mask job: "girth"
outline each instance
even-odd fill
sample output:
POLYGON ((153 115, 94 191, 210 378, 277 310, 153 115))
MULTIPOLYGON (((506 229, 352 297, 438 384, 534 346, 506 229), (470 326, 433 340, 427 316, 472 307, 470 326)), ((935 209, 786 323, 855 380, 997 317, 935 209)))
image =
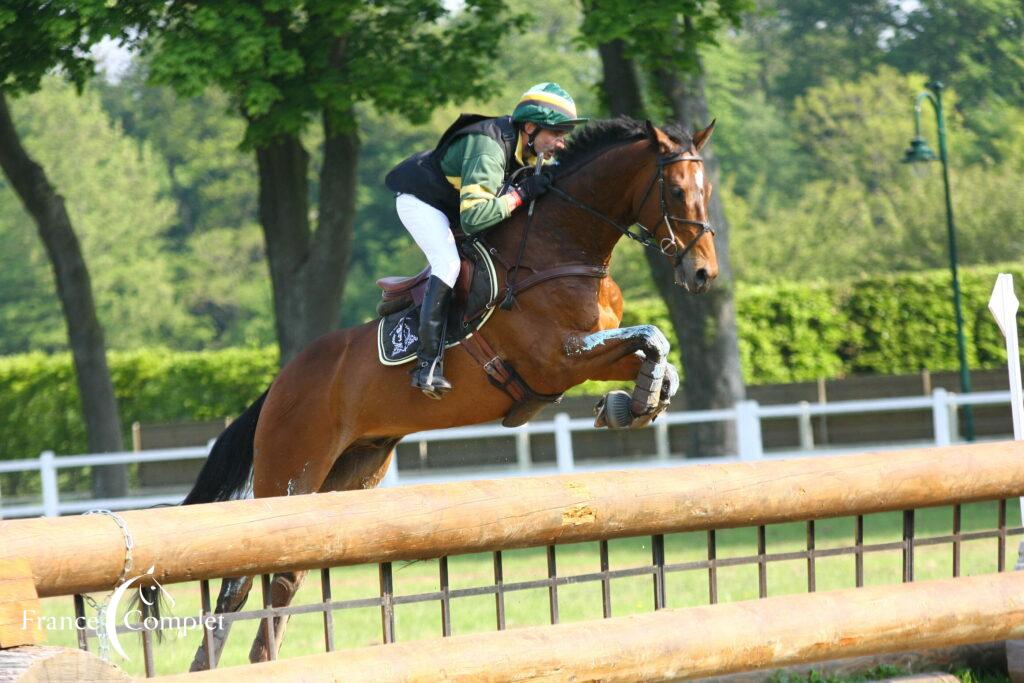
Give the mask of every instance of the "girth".
POLYGON ((511 365, 504 362, 497 353, 486 341, 478 331, 464 340, 461 345, 467 352, 483 369, 490 383, 513 399, 514 404, 502 421, 504 427, 517 427, 527 422, 546 405, 560 402, 564 394, 541 394, 533 390, 511 365))

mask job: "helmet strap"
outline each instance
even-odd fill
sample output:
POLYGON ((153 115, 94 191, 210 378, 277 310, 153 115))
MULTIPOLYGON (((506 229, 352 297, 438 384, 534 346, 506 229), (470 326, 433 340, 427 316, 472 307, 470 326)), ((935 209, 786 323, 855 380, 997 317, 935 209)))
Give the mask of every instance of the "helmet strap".
MULTIPOLYGON (((532 148, 536 137, 541 132, 542 128, 539 124, 534 123, 535 128, 532 133, 527 133, 527 145, 532 148)), ((525 125, 524 130, 525 132, 525 125)))

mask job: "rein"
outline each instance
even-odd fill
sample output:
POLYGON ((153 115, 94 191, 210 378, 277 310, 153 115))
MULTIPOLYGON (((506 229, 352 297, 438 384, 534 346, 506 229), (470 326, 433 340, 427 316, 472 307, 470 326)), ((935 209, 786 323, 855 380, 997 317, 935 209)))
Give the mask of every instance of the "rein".
POLYGON ((641 208, 645 204, 656 182, 659 186, 659 201, 663 220, 669 233, 669 237, 664 238, 658 243, 654 242, 655 231, 639 222, 636 223, 645 234, 637 233, 590 206, 578 200, 554 185, 549 189, 574 207, 585 211, 620 231, 625 236, 648 248, 654 249, 665 255, 673 258, 674 265, 678 266, 686 255, 707 232, 714 238, 716 231, 708 222, 675 216, 669 213, 665 192, 665 183, 664 170, 665 166, 682 161, 695 161, 703 163, 703 159, 698 156, 677 153, 658 157, 657 172, 648 185, 640 203, 641 208), (675 236, 672 226, 672 222, 698 226, 700 228, 697 234, 681 251, 677 251, 675 236))
MULTIPOLYGON (((664 168, 674 163, 685 161, 703 162, 702 157, 681 153, 660 155, 657 161, 657 170, 648 185, 639 204, 641 208, 645 205, 655 185, 659 185, 659 200, 662 217, 669 236, 655 243, 656 232, 639 222, 634 223, 642 229, 643 233, 634 232, 631 227, 622 225, 610 217, 581 201, 552 184, 549 190, 574 207, 583 210, 620 231, 626 237, 672 258, 674 267, 678 267, 683 259, 707 232, 714 238, 716 232, 709 222, 675 216, 669 213, 665 190, 664 168), (675 233, 672 228, 673 222, 698 226, 698 233, 682 250, 678 250, 675 233)), ((607 267, 584 264, 573 264, 538 272, 519 283, 515 279, 520 267, 533 215, 531 204, 515 263, 511 268, 498 255, 496 250, 477 237, 493 256, 497 257, 508 270, 510 275, 506 278, 505 295, 501 305, 504 310, 510 310, 515 300, 515 294, 546 280, 570 276, 580 276, 602 278, 607 275, 607 267)))

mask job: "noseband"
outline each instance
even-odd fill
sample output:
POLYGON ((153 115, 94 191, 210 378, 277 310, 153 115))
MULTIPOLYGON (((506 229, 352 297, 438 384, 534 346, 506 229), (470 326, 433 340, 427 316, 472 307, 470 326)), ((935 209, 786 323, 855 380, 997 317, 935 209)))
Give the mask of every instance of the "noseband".
POLYGON ((572 205, 587 212, 614 227, 627 237, 672 258, 676 267, 706 233, 710 233, 713 238, 716 234, 715 230, 708 222, 670 215, 667 205, 664 170, 666 166, 683 161, 695 161, 703 163, 701 157, 679 153, 658 156, 656 173, 649 182, 639 205, 641 209, 646 203, 655 184, 659 185, 660 204, 662 219, 670 236, 655 243, 656 232, 641 223, 636 223, 644 232, 638 233, 633 231, 630 226, 624 226, 599 211, 580 201, 552 184, 550 190, 572 205), (697 226, 699 229, 696 236, 680 251, 677 246, 675 234, 672 228, 673 222, 697 226))

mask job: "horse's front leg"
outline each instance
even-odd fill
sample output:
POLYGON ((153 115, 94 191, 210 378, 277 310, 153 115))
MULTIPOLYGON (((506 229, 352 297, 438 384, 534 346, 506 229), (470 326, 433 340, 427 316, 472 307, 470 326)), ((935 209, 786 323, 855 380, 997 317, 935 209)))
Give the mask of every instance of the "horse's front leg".
POLYGON ((667 408, 672 397, 679 388, 678 372, 667 361, 669 342, 663 333, 652 324, 612 329, 589 333, 573 333, 567 336, 564 347, 566 354, 577 363, 584 379, 621 380, 635 380, 635 386, 631 395, 621 391, 614 391, 605 396, 596 406, 597 418, 594 425, 612 428, 633 428, 646 425, 667 408))

